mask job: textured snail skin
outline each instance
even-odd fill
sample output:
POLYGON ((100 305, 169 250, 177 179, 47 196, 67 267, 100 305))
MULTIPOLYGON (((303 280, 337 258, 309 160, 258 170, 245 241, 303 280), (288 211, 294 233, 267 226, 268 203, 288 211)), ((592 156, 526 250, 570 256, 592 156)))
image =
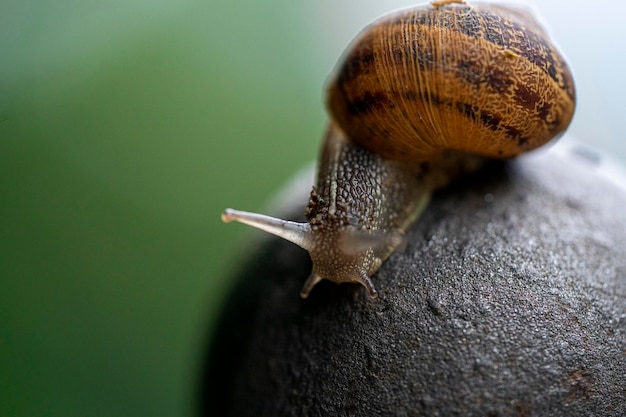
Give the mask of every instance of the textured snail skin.
POLYGON ((369 278, 401 243, 406 228, 412 224, 427 204, 433 189, 441 187, 460 172, 473 170, 481 164, 482 158, 457 152, 445 152, 435 159, 419 163, 395 161, 386 159, 355 144, 335 125, 330 125, 321 154, 317 185, 312 192, 305 214, 311 227, 311 233, 314 243, 309 249, 313 264, 313 271, 303 290, 304 297, 318 281, 331 276, 335 282, 352 282, 364 284, 372 297, 376 297, 376 291, 369 278))
POLYGON ((573 115, 575 98, 574 85, 567 65, 529 13, 501 6, 470 6, 449 0, 432 5, 415 7, 385 17, 366 28, 349 50, 329 85, 327 103, 331 118, 320 155, 317 184, 313 189, 305 212, 308 223, 299 223, 228 209, 221 216, 225 222, 238 221, 287 239, 307 250, 313 260, 313 269, 300 294, 305 299, 315 284, 324 279, 339 283, 361 283, 373 298, 378 295, 370 278, 393 251, 401 245, 404 232, 419 216, 434 190, 445 185, 461 173, 475 170, 486 157, 507 158, 540 146, 566 129, 573 115))

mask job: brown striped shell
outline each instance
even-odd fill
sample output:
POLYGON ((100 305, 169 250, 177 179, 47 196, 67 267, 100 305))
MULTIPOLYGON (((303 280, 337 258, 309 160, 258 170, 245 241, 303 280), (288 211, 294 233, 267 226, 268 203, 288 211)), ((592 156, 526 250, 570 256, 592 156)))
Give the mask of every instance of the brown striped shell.
POLYGON ((327 103, 333 119, 353 141, 387 158, 402 160, 427 160, 446 148, 499 158, 510 157, 542 145, 566 129, 573 115, 575 104, 575 95, 573 79, 565 61, 536 20, 528 12, 504 6, 455 4, 451 0, 431 5, 416 7, 388 15, 370 25, 355 41, 336 71, 334 80, 329 85, 327 103))

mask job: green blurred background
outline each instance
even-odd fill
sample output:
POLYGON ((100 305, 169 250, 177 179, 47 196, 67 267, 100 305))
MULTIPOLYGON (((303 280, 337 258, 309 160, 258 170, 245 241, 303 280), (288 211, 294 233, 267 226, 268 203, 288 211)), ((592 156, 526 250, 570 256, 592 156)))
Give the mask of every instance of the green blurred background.
MULTIPOLYGON (((406 1, 320 1, 308 4, 284 0, 194 1, 4 0, 0 6, 0 325, 0 416, 191 416, 198 373, 211 327, 229 286, 229 265, 240 263, 245 228, 221 223, 218 216, 225 206, 258 211, 274 190, 303 164, 315 158, 326 118, 321 104, 324 78, 350 38, 366 23, 383 12, 411 3, 406 1)), ((571 60, 579 88, 579 111, 571 131, 585 142, 595 143, 626 161, 626 151, 619 139, 623 106, 610 77, 622 77, 602 60, 621 54, 613 47, 585 47, 578 37, 591 12, 569 1, 537 7, 571 60)), ((598 36, 625 36, 609 23, 604 18, 598 36)))

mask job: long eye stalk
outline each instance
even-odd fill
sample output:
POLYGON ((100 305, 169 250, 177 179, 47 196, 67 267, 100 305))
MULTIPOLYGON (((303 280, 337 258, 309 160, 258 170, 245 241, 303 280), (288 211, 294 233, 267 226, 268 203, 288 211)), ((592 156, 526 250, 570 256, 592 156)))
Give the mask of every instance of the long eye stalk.
POLYGON ((221 217, 223 221, 227 223, 235 221, 251 226, 287 240, 299 246, 308 251, 311 249, 311 228, 309 224, 284 220, 260 214, 236 210, 228 208, 224 211, 221 217))

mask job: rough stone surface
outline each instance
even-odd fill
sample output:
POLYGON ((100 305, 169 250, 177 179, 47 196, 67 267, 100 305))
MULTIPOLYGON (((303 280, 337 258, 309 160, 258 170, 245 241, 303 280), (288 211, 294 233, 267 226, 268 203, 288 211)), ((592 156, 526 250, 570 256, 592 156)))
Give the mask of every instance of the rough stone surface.
POLYGON ((305 301, 297 295, 311 268, 306 253, 293 245, 272 239, 257 249, 242 269, 214 336, 200 390, 201 416, 626 416, 626 189, 604 178, 602 164, 595 155, 569 151, 564 154, 554 152, 504 163, 496 163, 436 194, 429 208, 408 234, 407 248, 394 254, 373 278, 380 295, 377 301, 370 300, 361 286, 320 283, 305 301))

